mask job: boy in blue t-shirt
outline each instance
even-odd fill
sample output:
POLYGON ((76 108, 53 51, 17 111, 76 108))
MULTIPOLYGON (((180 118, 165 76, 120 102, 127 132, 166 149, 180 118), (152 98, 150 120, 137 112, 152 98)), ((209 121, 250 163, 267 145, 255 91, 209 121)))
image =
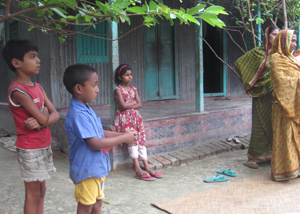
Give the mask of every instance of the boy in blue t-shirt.
POLYGON ((91 109, 88 103, 92 103, 97 97, 99 90, 98 85, 98 76, 94 68, 84 64, 76 64, 68 67, 65 71, 63 78, 63 82, 67 90, 72 94, 71 105, 67 113, 65 121, 65 128, 68 136, 69 142, 70 177, 75 185, 75 198, 78 203, 77 210, 77 214, 86 213, 102 213, 101 207, 104 196, 104 180, 111 168, 109 154, 104 150, 122 143, 126 143, 131 144, 135 142, 137 135, 135 131, 129 131, 121 133, 103 130, 100 118, 96 116, 95 112, 91 109))

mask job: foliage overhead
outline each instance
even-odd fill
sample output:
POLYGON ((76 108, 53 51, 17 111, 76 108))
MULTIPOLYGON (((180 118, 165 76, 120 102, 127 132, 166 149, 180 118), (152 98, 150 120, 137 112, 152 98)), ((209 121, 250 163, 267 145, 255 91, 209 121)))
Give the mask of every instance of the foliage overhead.
POLYGON ((144 17, 143 25, 150 27, 159 24, 159 19, 164 19, 169 20, 172 26, 175 19, 179 19, 181 24, 189 24, 193 23, 200 26, 200 19, 212 25, 221 28, 225 26, 224 22, 217 16, 221 14, 228 15, 223 7, 210 4, 200 3, 194 7, 185 9, 183 8, 175 9, 170 7, 163 3, 163 0, 152 0, 148 1, 132 0, 99 1, 79 0, 25 0, 21 1, 13 0, 7 0, 0 5, 6 9, 4 15, 0 15, 0 23, 11 19, 19 21, 29 25, 29 31, 36 27, 46 33, 54 32, 60 35, 60 40, 72 33, 68 30, 68 26, 72 26, 77 25, 86 26, 85 30, 103 21, 113 21, 117 23, 131 22, 130 17, 138 15, 144 17))

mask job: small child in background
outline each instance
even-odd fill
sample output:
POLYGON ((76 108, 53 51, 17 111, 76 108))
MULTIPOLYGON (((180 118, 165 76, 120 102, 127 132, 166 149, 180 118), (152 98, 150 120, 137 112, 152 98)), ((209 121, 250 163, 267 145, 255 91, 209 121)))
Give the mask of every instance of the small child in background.
POLYGON ((51 146, 51 135, 49 126, 59 120, 59 115, 43 89, 38 83, 31 81, 31 76, 39 74, 41 61, 38 57, 38 49, 35 44, 28 40, 9 40, 6 44, 2 51, 3 56, 10 69, 16 74, 15 81, 12 81, 8 91, 8 99, 9 107, 13 115, 15 124, 17 131, 17 140, 15 144, 17 152, 18 160, 21 170, 21 178, 24 182, 25 186, 25 195, 24 214, 39 214, 43 213, 44 205, 44 197, 46 193, 46 180, 50 178, 48 171, 54 170, 51 146))
POLYGON ((138 139, 136 143, 128 146, 129 153, 133 161, 134 166, 136 175, 136 178, 141 179, 147 181, 152 181, 156 178, 163 178, 164 176, 158 172, 151 170, 148 164, 147 155, 147 151, 145 145, 145 134, 143 122, 141 115, 137 109, 141 108, 142 104, 139 97, 138 92, 136 88, 129 85, 132 81, 132 71, 129 65, 125 64, 120 64, 116 70, 115 75, 115 83, 117 86, 114 92, 115 97, 117 104, 117 106, 114 120, 114 124, 118 132, 124 132, 129 129, 133 129, 137 131, 138 135, 138 139), (145 170, 142 170, 139 164, 139 159, 143 161, 144 166, 145 170))
POLYGON ((63 78, 63 83, 70 94, 72 94, 71 105, 67 113, 65 121, 65 128, 68 136, 69 142, 70 177, 75 185, 75 198, 77 202, 77 214, 96 213, 102 213, 101 207, 104 196, 104 182, 106 177, 111 169, 110 158, 106 149, 122 143, 134 143, 136 139, 136 131, 128 131, 124 133, 120 133, 103 130, 102 124, 100 119, 88 104, 94 102, 99 91, 98 84, 98 76, 94 68, 90 66, 82 64, 76 64, 70 66, 65 70, 63 78))

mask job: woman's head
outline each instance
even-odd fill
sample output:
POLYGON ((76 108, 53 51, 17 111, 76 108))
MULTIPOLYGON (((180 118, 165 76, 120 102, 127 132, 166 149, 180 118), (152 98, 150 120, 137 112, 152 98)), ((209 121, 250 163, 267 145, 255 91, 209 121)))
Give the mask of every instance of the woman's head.
POLYGON ((297 34, 295 32, 294 30, 294 32, 291 39, 289 50, 289 51, 292 55, 293 53, 294 52, 296 47, 297 47, 297 34))
POLYGON ((270 26, 267 33, 268 33, 268 42, 271 46, 274 41, 279 32, 279 29, 278 28, 274 26, 270 26))
POLYGON ((294 32, 293 30, 281 30, 275 40, 273 44, 271 54, 276 53, 283 54, 287 56, 291 56, 297 45, 297 36, 294 32))
POLYGON ((120 85, 122 82, 122 76, 129 70, 131 70, 131 67, 127 64, 120 64, 117 68, 115 74, 115 83, 116 85, 120 85))

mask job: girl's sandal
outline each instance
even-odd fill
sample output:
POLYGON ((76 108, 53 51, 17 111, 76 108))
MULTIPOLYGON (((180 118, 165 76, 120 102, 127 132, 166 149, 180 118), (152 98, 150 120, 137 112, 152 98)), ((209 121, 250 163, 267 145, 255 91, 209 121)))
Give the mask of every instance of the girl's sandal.
POLYGON ((153 173, 155 174, 149 174, 153 177, 158 178, 162 178, 165 176, 161 174, 157 171, 158 172, 153 173))
POLYGON ((244 162, 244 166, 245 165, 250 168, 254 169, 258 169, 259 167, 257 163, 255 161, 251 160, 250 161, 244 162))

